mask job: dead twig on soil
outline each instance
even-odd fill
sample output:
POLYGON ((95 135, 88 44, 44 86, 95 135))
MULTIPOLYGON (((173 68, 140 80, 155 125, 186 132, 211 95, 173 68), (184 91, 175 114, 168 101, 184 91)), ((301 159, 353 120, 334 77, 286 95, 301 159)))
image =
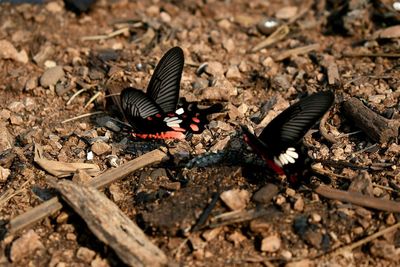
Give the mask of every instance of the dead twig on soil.
POLYGON ((342 56, 347 57, 381 57, 394 58, 398 58, 400 57, 400 53, 343 53, 342 56))
POLYGON ((13 197, 22 193, 26 190, 26 185, 32 180, 33 176, 31 176, 31 178, 25 181, 19 188, 20 189, 13 191, 15 190, 11 188, 9 189, 0 196, 0 212, 2 209, 4 204, 8 202, 13 197))
POLYGON ((385 143, 392 139, 397 138, 398 134, 398 129, 400 125, 398 121, 393 120, 389 120, 381 116, 370 109, 366 106, 359 100, 353 97, 343 103, 344 115, 350 119, 369 137, 376 142, 385 143))
POLYGON ((260 208, 248 210, 243 210, 227 212, 222 214, 218 215, 211 219, 211 224, 210 224, 203 228, 214 228, 227 225, 248 221, 258 218, 258 217, 270 215, 277 212, 274 208, 268 207, 270 208, 260 208))
MULTIPOLYGON (((399 228, 400 226, 400 222, 396 224, 384 229, 377 232, 363 239, 348 245, 341 247, 340 247, 329 253, 328 254, 333 256, 342 254, 344 252, 348 251, 350 252, 356 248, 361 246, 381 236, 391 232, 399 228)), ((326 256, 327 254, 322 254, 324 255, 319 255, 322 256, 326 256)))
MULTIPOLYGON (((106 186, 113 182, 123 178, 129 174, 137 170, 149 165, 161 162, 167 158, 166 154, 160 150, 156 149, 142 156, 128 162, 114 169, 111 169, 96 177, 88 183, 90 187, 101 188, 106 186)), ((9 233, 14 233, 29 226, 54 213, 61 209, 62 205, 59 201, 57 197, 53 197, 53 198, 10 220, 8 224, 8 229, 9 233)))
POLYGON ((326 112, 322 118, 321 118, 319 126, 319 129, 322 136, 331 143, 337 143, 338 140, 332 135, 328 133, 327 129, 325 125, 327 124, 327 120, 330 115, 328 111, 327 114, 326 112))
POLYGON ((108 39, 115 37, 115 36, 129 32, 129 27, 126 27, 119 29, 108 34, 102 35, 87 36, 81 37, 81 40, 84 41, 92 41, 108 39))
POLYGON ((52 185, 61 193, 61 195, 66 201, 84 220, 90 229, 96 236, 100 240, 112 248, 123 262, 130 266, 164 266, 167 262, 167 258, 163 251, 153 244, 139 227, 127 216, 119 209, 117 205, 110 200, 103 194, 93 187, 76 184, 73 181, 63 180, 52 185))
POLYGON ((357 205, 384 211, 393 212, 400 212, 400 203, 395 201, 377 198, 369 196, 356 192, 350 192, 331 188, 323 185, 319 185, 318 187, 314 189, 314 192, 326 198, 347 202, 357 205))
POLYGON ((84 109, 86 109, 91 103, 95 101, 97 97, 98 97, 103 93, 99 91, 95 94, 95 95, 90 98, 89 101, 85 104, 84 109))
POLYGON ((103 114, 105 112, 101 111, 95 111, 97 112, 93 112, 84 114, 68 119, 65 120, 61 122, 62 124, 65 123, 76 120, 87 117, 95 115, 103 114))
POLYGON ((289 32, 290 31, 288 25, 287 26, 286 24, 281 26, 277 29, 270 35, 265 39, 252 48, 251 51, 253 53, 258 51, 281 40, 285 38, 289 32))
POLYGON ((66 105, 67 105, 71 104, 74 99, 80 94, 90 89, 86 88, 83 88, 74 93, 71 97, 67 102, 66 105))
POLYGON ((276 61, 281 61, 285 59, 289 58, 292 56, 300 55, 301 54, 305 54, 315 50, 319 49, 320 45, 318 44, 310 44, 312 45, 308 45, 291 49, 281 52, 280 51, 277 55, 273 56, 276 61))

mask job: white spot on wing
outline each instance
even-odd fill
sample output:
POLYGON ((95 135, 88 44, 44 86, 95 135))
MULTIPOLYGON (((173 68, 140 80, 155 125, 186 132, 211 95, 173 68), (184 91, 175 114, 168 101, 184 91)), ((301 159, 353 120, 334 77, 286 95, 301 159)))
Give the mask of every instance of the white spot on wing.
POLYGON ((180 115, 184 113, 184 109, 182 107, 178 109, 174 112, 179 115, 180 115))
POLYGON ((284 165, 291 163, 291 164, 295 163, 296 159, 298 159, 299 155, 298 154, 293 147, 289 147, 285 152, 280 154, 278 157, 274 157, 274 161, 277 165, 281 167, 284 165))
POLYGON ((167 126, 173 128, 179 128, 180 126, 179 124, 183 121, 177 117, 166 117, 165 119, 164 117, 164 122, 166 122, 167 126))

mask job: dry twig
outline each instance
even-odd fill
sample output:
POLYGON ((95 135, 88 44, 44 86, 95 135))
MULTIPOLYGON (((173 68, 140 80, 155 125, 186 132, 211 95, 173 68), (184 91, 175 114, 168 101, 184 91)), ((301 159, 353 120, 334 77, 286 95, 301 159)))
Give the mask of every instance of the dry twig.
POLYGON ((393 212, 400 212, 400 203, 395 201, 377 198, 361 194, 361 193, 345 191, 331 188, 323 185, 319 185, 318 187, 314 189, 314 192, 326 198, 347 202, 357 205, 384 211, 393 212))
MULTIPOLYGON (((167 158, 166 154, 160 150, 156 149, 144 155, 126 163, 114 169, 111 169, 96 177, 88 183, 90 187, 101 188, 108 185, 113 182, 118 180, 139 169, 152 164, 158 163, 167 158)), ((54 213, 61 209, 62 205, 59 201, 57 197, 53 197, 53 198, 10 220, 8 224, 8 229, 9 233, 14 233, 29 226, 54 213)))

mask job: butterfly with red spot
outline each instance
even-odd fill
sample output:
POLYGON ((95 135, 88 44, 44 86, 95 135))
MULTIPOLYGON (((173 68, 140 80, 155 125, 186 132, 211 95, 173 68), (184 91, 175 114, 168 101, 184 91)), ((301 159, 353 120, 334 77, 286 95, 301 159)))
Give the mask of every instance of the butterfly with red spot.
POLYGON ((244 126, 242 126, 243 136, 246 143, 259 155, 264 159, 268 167, 274 171, 277 175, 285 175, 291 185, 298 185, 300 178, 307 178, 310 169, 311 161, 303 144, 302 139, 309 129, 321 119, 323 115, 327 112, 334 102, 334 93, 327 91, 313 94, 300 100, 282 112, 267 125, 258 137, 254 135, 244 126))
POLYGON ((183 100, 182 105, 178 106, 180 86, 181 79, 184 63, 184 55, 181 47, 174 47, 167 51, 157 65, 149 83, 146 93, 131 87, 125 88, 121 93, 121 102, 123 111, 134 131, 133 136, 144 139, 184 139, 187 133, 200 133, 204 130, 207 123, 207 115, 220 111, 222 108, 222 104, 217 104, 205 109, 201 109, 197 107, 197 103, 190 103, 183 100))

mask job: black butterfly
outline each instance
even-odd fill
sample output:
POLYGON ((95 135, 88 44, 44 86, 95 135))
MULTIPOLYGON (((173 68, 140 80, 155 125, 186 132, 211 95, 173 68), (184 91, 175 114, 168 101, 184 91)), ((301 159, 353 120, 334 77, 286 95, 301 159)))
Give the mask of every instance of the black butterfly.
POLYGON ((308 156, 301 140, 307 132, 329 109, 333 103, 334 99, 334 94, 328 91, 316 93, 302 99, 282 112, 267 125, 258 138, 254 135, 250 133, 246 127, 242 126, 244 139, 254 151, 264 159, 269 167, 279 175, 285 175, 292 184, 298 183, 298 176, 304 176, 306 171, 308 171, 311 160, 308 156))
POLYGON ((204 130, 208 114, 217 112, 222 109, 222 105, 216 104, 206 109, 199 109, 196 103, 189 103, 184 100, 181 106, 177 109, 179 97, 180 84, 184 63, 184 55, 181 47, 174 47, 165 53, 165 54, 159 62, 149 83, 146 93, 132 87, 126 88, 121 92, 121 98, 122 108, 129 122, 135 131, 134 136, 140 138, 146 139, 150 138, 157 139, 184 139, 187 132, 194 133, 200 133, 204 130))

